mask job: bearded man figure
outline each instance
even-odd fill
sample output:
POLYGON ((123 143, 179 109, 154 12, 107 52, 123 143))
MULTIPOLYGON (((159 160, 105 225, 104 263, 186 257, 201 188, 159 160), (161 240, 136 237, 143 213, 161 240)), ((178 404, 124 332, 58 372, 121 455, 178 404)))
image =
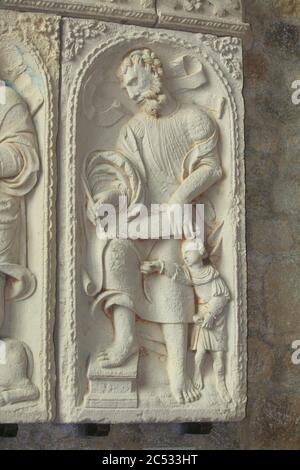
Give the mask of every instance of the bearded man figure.
MULTIPOLYGON (((222 177, 222 171, 218 155, 218 132, 217 125, 209 115, 199 107, 194 105, 179 105, 163 85, 163 69, 160 59, 149 49, 133 51, 126 55, 120 66, 118 75, 129 96, 137 105, 138 111, 121 130, 116 147, 117 154, 124 157, 136 170, 140 176, 145 195, 143 202, 150 208, 150 204, 178 204, 182 206, 191 203, 222 177)), ((102 254, 103 270, 98 299, 103 305, 104 311, 111 316, 114 327, 114 341, 112 346, 97 356, 103 367, 118 367, 124 364, 130 356, 138 351, 135 325, 136 317, 161 325, 167 351, 167 370, 172 394, 178 403, 192 402, 199 399, 200 393, 193 385, 186 373, 188 324, 193 322, 195 307, 194 293, 192 287, 177 284, 166 276, 149 276, 143 280, 140 267, 145 260, 160 259, 175 263, 181 263, 181 241, 174 239, 144 240, 116 239, 107 242, 102 254), (147 299, 144 293, 147 287, 147 299)), ((96 191, 91 191, 89 199, 96 205, 88 210, 96 212, 97 202, 106 203, 116 200, 120 193, 117 187, 99 196, 96 191)))

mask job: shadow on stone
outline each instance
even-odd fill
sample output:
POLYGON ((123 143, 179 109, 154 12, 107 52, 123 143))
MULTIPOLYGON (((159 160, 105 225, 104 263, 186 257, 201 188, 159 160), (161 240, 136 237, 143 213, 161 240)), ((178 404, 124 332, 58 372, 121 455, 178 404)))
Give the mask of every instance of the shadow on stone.
POLYGON ((110 431, 110 424, 100 424, 88 423, 90 424, 85 424, 81 426, 80 427, 80 435, 84 437, 106 437, 109 435, 110 431))
POLYGON ((180 434, 201 435, 207 435, 211 433, 213 427, 213 423, 184 423, 180 425, 180 434))
POLYGON ((18 431, 18 425, 16 424, 0 424, 0 437, 5 438, 13 438, 17 437, 18 431))

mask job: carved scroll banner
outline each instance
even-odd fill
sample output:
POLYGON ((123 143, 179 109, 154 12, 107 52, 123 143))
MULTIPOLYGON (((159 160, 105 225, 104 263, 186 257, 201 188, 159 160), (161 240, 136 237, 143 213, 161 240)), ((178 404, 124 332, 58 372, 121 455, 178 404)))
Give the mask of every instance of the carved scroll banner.
MULTIPOLYGON (((242 94, 242 46, 239 38, 150 29, 84 20, 65 19, 63 23, 62 68, 60 203, 61 224, 59 230, 60 249, 59 296, 59 366, 58 417, 61 422, 177 422, 238 420, 244 418, 246 401, 246 282, 244 180, 244 110, 242 94), (200 240, 197 236, 166 239, 159 230, 157 238, 134 236, 132 231, 137 223, 137 206, 149 211, 154 205, 165 208, 159 213, 146 212, 155 228, 164 209, 170 215, 171 204, 204 204, 204 236, 200 240), (127 238, 119 234, 109 238, 101 237, 105 231, 99 211, 103 204, 125 220, 129 229, 127 238)), ((205 2, 183 2, 197 5, 205 2)))
POLYGON ((53 333, 55 301, 55 142, 57 130, 58 74, 59 43, 58 39, 59 21, 58 17, 35 14, 5 12, 0 23, 0 170, 0 423, 41 422, 51 421, 55 414, 54 383, 55 378, 53 333))

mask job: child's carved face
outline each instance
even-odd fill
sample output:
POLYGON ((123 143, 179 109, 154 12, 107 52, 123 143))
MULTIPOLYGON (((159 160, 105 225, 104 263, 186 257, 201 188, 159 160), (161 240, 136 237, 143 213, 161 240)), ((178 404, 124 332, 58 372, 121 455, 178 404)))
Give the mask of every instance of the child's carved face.
POLYGON ((183 257, 184 261, 187 266, 191 267, 198 264, 202 265, 203 258, 206 256, 206 252, 204 244, 198 239, 194 239, 192 240, 188 240, 183 243, 182 250, 183 257))
POLYGON ((191 267, 195 265, 200 263, 202 260, 202 254, 197 250, 187 250, 189 251, 185 251, 183 254, 184 261, 187 266, 191 267))

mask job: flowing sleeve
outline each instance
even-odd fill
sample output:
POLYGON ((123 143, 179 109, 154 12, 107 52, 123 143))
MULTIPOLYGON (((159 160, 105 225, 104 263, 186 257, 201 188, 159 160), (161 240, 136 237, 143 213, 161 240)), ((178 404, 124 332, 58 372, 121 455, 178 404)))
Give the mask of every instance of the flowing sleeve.
POLYGON ((181 183, 172 196, 169 202, 174 203, 185 204, 190 203, 206 191, 222 177, 222 169, 218 153, 218 146, 219 134, 217 124, 202 109, 194 109, 187 114, 185 123, 186 131, 190 144, 190 148, 183 160, 182 166, 181 183))
POLYGON ((199 109, 199 111, 194 110, 191 118, 188 124, 188 133, 192 143, 191 148, 185 157, 183 163, 182 174, 183 180, 187 177, 202 164, 205 163, 212 166, 216 163, 219 164, 218 148, 219 134, 217 124, 207 113, 199 109))
POLYGON ((0 130, 0 154, 20 162, 21 169, 16 177, 0 179, 0 191, 13 196, 23 196, 30 192, 36 184, 39 169, 38 146, 33 122, 27 106, 17 94, 11 89, 7 94, 8 108, 6 113, 2 120, 0 130))

